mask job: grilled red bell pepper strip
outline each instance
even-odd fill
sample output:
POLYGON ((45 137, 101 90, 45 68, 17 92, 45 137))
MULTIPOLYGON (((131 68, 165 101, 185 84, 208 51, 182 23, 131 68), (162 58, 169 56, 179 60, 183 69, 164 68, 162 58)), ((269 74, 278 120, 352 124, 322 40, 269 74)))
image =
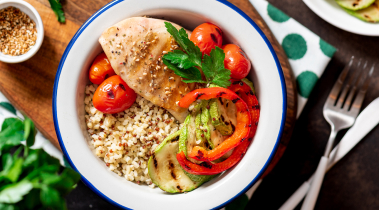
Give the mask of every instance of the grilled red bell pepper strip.
POLYGON ((235 148, 231 156, 230 156, 225 160, 223 162, 212 164, 214 163, 207 162, 203 162, 199 164, 194 163, 188 160, 185 155, 183 151, 177 154, 177 159, 179 163, 182 167, 183 169, 192 174, 199 175, 211 175, 218 174, 232 167, 239 162, 246 152, 247 149, 249 145, 252 140, 252 138, 247 138, 249 139, 242 142, 242 143, 235 148))
POLYGON ((255 134, 258 123, 260 112, 260 108, 256 97, 251 90, 249 86, 244 83, 240 81, 232 81, 232 85, 228 88, 232 91, 240 95, 240 96, 247 104, 249 108, 250 112, 252 116, 253 124, 251 128, 248 140, 243 142, 235 148, 232 154, 229 158, 222 162, 214 164, 208 162, 204 162, 200 164, 196 164, 188 160, 183 152, 177 154, 177 159, 183 169, 192 174, 201 175, 212 175, 220 173, 232 167, 240 161, 246 152, 255 134))
POLYGON ((260 113, 260 107, 257 99, 250 87, 248 85, 241 81, 232 80, 232 84, 231 85, 228 89, 236 93, 245 101, 249 108, 250 114, 251 114, 252 126, 250 132, 250 136, 248 137, 254 137, 256 129, 258 124, 260 113))
POLYGON ((216 87, 210 88, 198 89, 191 92, 186 95, 179 101, 178 105, 181 107, 186 108, 190 106, 190 104, 199 99, 203 99, 207 100, 220 97, 231 100, 236 105, 237 111, 237 124, 234 133, 228 138, 214 149, 207 151, 205 148, 197 146, 194 147, 189 157, 196 159, 196 160, 209 162, 217 159, 224 155, 224 154, 237 146, 249 137, 250 129, 252 127, 251 118, 247 104, 235 93, 230 90, 224 88, 216 87))

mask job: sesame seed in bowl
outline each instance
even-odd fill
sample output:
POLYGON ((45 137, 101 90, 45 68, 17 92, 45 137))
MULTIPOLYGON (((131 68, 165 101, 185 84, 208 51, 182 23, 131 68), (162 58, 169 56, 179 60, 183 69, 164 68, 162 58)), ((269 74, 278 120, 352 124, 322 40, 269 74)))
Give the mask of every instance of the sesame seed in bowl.
POLYGON ((24 1, 18 0, 6 0, 0 2, 0 61, 8 63, 18 63, 29 59, 37 52, 42 44, 44 35, 43 23, 40 16, 33 6, 24 1))

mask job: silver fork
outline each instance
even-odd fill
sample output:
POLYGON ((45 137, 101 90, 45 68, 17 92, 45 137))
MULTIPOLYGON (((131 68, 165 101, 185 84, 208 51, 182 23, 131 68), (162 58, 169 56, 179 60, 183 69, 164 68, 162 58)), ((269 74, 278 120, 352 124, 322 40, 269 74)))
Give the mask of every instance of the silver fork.
MULTIPOLYGON (((322 156, 316 171, 312 182, 306 197, 300 210, 306 210, 313 209, 318 197, 319 191, 323 181, 329 157, 330 152, 337 134, 340 130, 351 127, 354 123, 357 116, 360 110, 361 106, 369 85, 369 80, 374 70, 374 66, 372 66, 365 79, 361 76, 367 66, 367 62, 363 65, 362 73, 357 76, 351 76, 344 88, 342 88, 353 63, 354 57, 352 57, 348 65, 344 68, 337 81, 334 85, 327 99, 323 109, 323 114, 325 119, 331 126, 331 133, 323 156, 322 156), (359 84, 363 81, 361 88, 357 91, 359 84)), ((361 61, 358 62, 358 67, 360 67, 361 61)))

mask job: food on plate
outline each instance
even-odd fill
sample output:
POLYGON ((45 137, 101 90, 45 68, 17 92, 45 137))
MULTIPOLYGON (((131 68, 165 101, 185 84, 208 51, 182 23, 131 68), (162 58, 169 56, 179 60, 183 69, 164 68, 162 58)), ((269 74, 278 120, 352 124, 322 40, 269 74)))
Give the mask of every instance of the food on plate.
POLYGON ((131 181, 147 184, 151 187, 158 187, 170 193, 178 193, 191 191, 228 169, 234 166, 242 159, 254 137, 259 120, 260 108, 252 82, 245 78, 251 67, 250 61, 237 45, 227 44, 222 48, 222 33, 219 27, 210 23, 200 24, 193 33, 175 24, 162 20, 138 17, 124 20, 106 30, 99 39, 105 54, 98 56, 95 61, 107 59, 117 75, 107 78, 98 85, 94 83, 87 86, 85 104, 87 129, 96 154, 104 160, 109 169, 131 181), (230 62, 225 61, 230 58, 230 62))
POLYGON ((355 11, 347 10, 346 11, 350 14, 364 21, 369 22, 375 23, 379 22, 379 0, 376 0, 375 2, 368 7, 364 9, 355 11))
POLYGON ((234 103, 230 103, 224 99, 222 98, 219 98, 215 99, 211 99, 209 102, 209 107, 210 107, 209 111, 212 125, 223 135, 231 135, 235 131, 235 127, 237 124, 236 113, 236 108, 234 103))
MULTIPOLYGON (((195 83, 190 84, 181 82, 181 77, 170 71, 163 64, 161 57, 168 52, 179 48, 178 44, 174 40, 167 31, 163 20, 140 17, 132 17, 124 20, 105 30, 101 36, 99 41, 105 53, 109 59, 114 70, 135 92, 156 105, 165 108, 181 122, 183 122, 188 113, 186 109, 177 106, 176 102, 186 94, 195 89, 195 83)), ((173 26, 180 28, 177 24, 173 26)))
POLYGON ((139 184, 146 184, 150 187, 154 188, 156 184, 153 184, 149 175, 147 166, 149 158, 154 150, 165 137, 178 131, 180 125, 171 114, 161 107, 157 106, 138 95, 136 101, 130 108, 116 114, 106 114, 96 109, 93 105, 92 98, 98 85, 91 84, 86 86, 85 109, 86 113, 85 118, 90 139, 90 143, 94 148, 96 155, 103 160, 109 169, 129 181, 133 181, 139 184))
POLYGON ((124 111, 125 110, 132 106, 135 101, 137 96, 135 92, 130 88, 120 76, 114 75, 101 83, 94 94, 93 99, 93 104, 96 109, 104 113, 112 114, 124 111))
POLYGON ((105 53, 101 53, 95 58, 94 62, 93 62, 89 72, 89 78, 92 83, 95 84, 99 85, 100 84, 106 79, 116 74, 113 69, 105 53))
POLYGON ((246 78, 244 78, 240 80, 250 87, 253 93, 254 96, 255 94, 255 90, 253 82, 250 81, 246 78))
POLYGON ((336 3, 340 5, 342 7, 349 10, 358 10, 366 8, 370 6, 376 0, 336 0, 336 3))
POLYGON ((246 77, 250 71, 251 67, 251 64, 245 53, 237 45, 233 44, 227 44, 222 47, 222 50, 223 48, 225 54, 225 58, 224 62, 225 68, 229 69, 231 72, 231 77, 235 79, 242 79, 246 77))
POLYGON ((230 168, 240 161, 248 148, 255 134, 259 119, 260 110, 258 102, 255 95, 251 91, 250 87, 244 83, 240 81, 234 81, 228 89, 238 94, 247 103, 251 115, 251 119, 252 123, 250 128, 250 132, 247 139, 243 141, 234 149, 232 153, 227 159, 222 162, 216 163, 203 162, 203 164, 196 164, 188 160, 185 153, 180 151, 177 155, 177 161, 186 169, 187 173, 199 175, 208 175, 217 174, 222 172, 230 168))
POLYGON ((165 139, 155 150, 150 159, 148 164, 149 174, 151 178, 157 186, 166 191, 172 193, 184 192, 193 190, 205 182, 210 180, 213 176, 202 177, 194 180, 187 176, 186 172, 181 167, 176 157, 177 150, 179 146, 179 140, 181 132, 177 131, 165 139))
POLYGON ((213 161, 221 157, 227 152, 237 146, 247 138, 250 130, 252 126, 251 123, 251 117, 247 106, 245 102, 235 93, 227 89, 219 87, 214 87, 212 88, 207 88, 199 89, 195 90, 188 94, 179 101, 179 105, 183 107, 189 107, 189 105, 199 99, 207 100, 215 98, 223 98, 229 100, 236 105, 237 111, 237 125, 232 135, 215 148, 211 150, 207 150, 203 147, 195 146, 189 156, 190 157, 200 161, 204 161, 208 162, 213 161))
POLYGON ((337 1, 337 2, 347 13, 360 19, 361 20, 368 22, 375 23, 379 22, 379 0, 373 0, 375 1, 370 0, 354 1, 345 1, 339 0, 341 1, 337 1), (352 4, 357 6, 355 7, 360 9, 351 9, 350 10, 351 6, 348 6, 348 2, 352 2, 354 3, 352 4))
POLYGON ((199 47, 202 54, 206 54, 209 55, 212 49, 214 49, 216 46, 221 47, 223 42, 221 29, 217 26, 211 23, 203 23, 195 28, 190 37, 190 39, 195 45, 199 47))

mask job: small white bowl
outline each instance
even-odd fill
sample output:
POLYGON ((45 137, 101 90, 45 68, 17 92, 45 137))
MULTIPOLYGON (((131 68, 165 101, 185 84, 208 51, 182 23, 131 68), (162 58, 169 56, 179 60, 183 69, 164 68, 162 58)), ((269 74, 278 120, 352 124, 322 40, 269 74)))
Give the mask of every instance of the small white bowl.
POLYGON ((1 0, 0 3, 0 10, 9 7, 14 7, 19 9, 27 15, 36 23, 37 35, 37 39, 35 45, 26 53, 22 55, 16 56, 6 55, 0 52, 0 61, 7 63, 19 63, 27 60, 33 56, 38 51, 42 44, 44 37, 44 29, 42 20, 39 14, 35 8, 33 6, 26 2, 21 0, 1 0))
POLYGON ((58 139, 63 152, 71 166, 82 175, 82 181, 102 198, 123 209, 214 209, 221 208, 246 191, 258 180, 269 164, 276 151, 284 126, 286 115, 286 89, 282 70, 278 59, 272 46, 258 26, 245 14, 239 9, 227 1, 181 0, 115 0, 101 9, 85 22, 69 43, 60 61, 55 80, 53 96, 53 107, 54 123, 58 139), (103 161, 95 155, 89 144, 89 136, 86 129, 84 104, 85 92, 85 86, 89 83, 88 74, 89 68, 96 55, 102 51, 98 39, 105 29, 126 18, 145 15, 165 19, 179 24, 192 31, 197 25, 206 22, 211 22, 219 26, 223 31, 227 42, 240 45, 252 62, 253 69, 248 76, 254 82, 261 107, 261 114, 256 134, 253 141, 244 157, 236 166, 191 192, 179 194, 168 194, 158 188, 152 189, 145 185, 140 185, 130 182, 110 171, 103 161))

